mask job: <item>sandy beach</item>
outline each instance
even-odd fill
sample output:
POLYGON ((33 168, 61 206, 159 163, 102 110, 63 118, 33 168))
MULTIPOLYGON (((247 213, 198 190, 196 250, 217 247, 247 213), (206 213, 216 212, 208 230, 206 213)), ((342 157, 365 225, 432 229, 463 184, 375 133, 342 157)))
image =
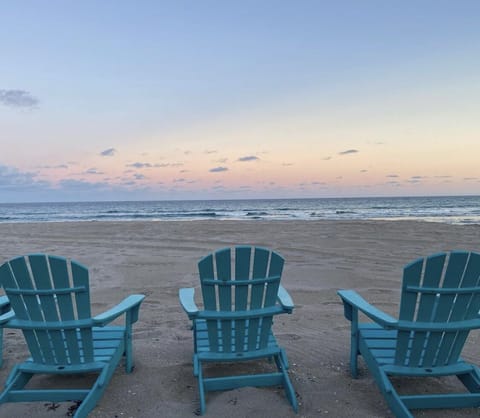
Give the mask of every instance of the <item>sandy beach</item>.
MULTIPOLYGON (((343 318, 343 307, 335 292, 342 288, 356 288, 366 299, 393 315, 397 316, 402 267, 413 259, 439 251, 458 249, 480 251, 480 225, 463 226, 411 221, 187 221, 183 222, 111 222, 0 224, 2 261, 14 256, 37 252, 61 255, 78 261, 89 267, 93 314, 97 314, 112 306, 131 293, 142 293, 146 295, 134 333, 135 370, 127 376, 122 366, 118 368, 102 399, 90 417, 194 417, 198 407, 197 383, 192 373, 192 336, 187 318, 178 303, 178 289, 182 287, 198 287, 196 264, 201 257, 216 249, 237 244, 251 244, 273 248, 284 256, 286 261, 282 284, 290 293, 296 305, 295 313, 276 318, 274 331, 280 344, 285 348, 291 364, 290 375, 300 403, 298 416, 294 414, 282 390, 250 388, 207 394, 207 417, 392 417, 364 363, 360 361, 360 379, 352 380, 348 368, 350 323, 343 318)), ((29 404, 7 404, 0 407, 0 417, 65 417, 70 404, 66 403, 55 409, 51 405, 41 402, 29 404)), ((4 341, 4 364, 0 371, 0 381, 2 386, 13 365, 28 356, 22 334, 6 329, 4 341)), ((435 388, 448 391, 458 386, 454 380, 431 379, 427 382, 403 381, 402 385, 416 388, 420 392, 435 388)), ((463 357, 480 365, 480 335, 474 331, 467 344, 463 357)), ((420 417, 452 417, 453 411, 416 411, 420 417)), ((478 416, 478 409, 454 410, 455 417, 478 416)))

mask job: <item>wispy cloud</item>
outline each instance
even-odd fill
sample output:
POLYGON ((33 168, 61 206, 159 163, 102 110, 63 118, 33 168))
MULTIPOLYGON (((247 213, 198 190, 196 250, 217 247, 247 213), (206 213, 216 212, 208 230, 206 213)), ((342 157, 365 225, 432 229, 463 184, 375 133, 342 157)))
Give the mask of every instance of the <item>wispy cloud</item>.
POLYGON ((145 168, 149 168, 153 167, 153 165, 149 163, 137 162, 129 164, 128 164, 125 166, 129 167, 138 168, 136 169, 145 168))
POLYGON ((67 169, 69 168, 67 164, 59 164, 57 165, 46 165, 38 166, 39 169, 67 169))
POLYGON ((209 172, 215 173, 219 172, 223 172, 228 171, 228 168, 227 167, 219 166, 220 167, 215 167, 209 170, 209 172))
POLYGON ((325 161, 331 160, 331 156, 328 156, 323 158, 321 159, 325 161))
POLYGON ((10 107, 15 108, 35 108, 39 104, 39 100, 30 94, 28 91, 16 89, 0 89, 0 104, 10 107))
POLYGON ((216 150, 205 150, 204 153, 207 154, 213 154, 219 152, 216 150))
POLYGON ((345 150, 338 153, 338 155, 346 155, 358 153, 359 151, 355 149, 347 149, 349 150, 345 150))
POLYGON ((417 184, 415 183, 420 183, 423 179, 428 178, 423 176, 417 175, 415 176, 411 176, 410 179, 407 180, 408 183, 417 184))
POLYGON ((180 162, 172 163, 156 163, 154 164, 146 162, 136 162, 134 163, 126 164, 126 167, 132 167, 137 169, 146 168, 158 168, 175 167, 179 167, 184 165, 184 164, 180 162))
POLYGON ((102 156, 111 157, 109 156, 114 156, 114 154, 118 151, 114 148, 109 148, 105 150, 99 153, 101 154, 98 155, 102 156))
POLYGON ((396 174, 390 174, 385 176, 388 178, 396 178, 400 177, 396 174))
POLYGON ((237 161, 243 162, 247 162, 259 160, 259 157, 251 155, 249 156, 240 157, 237 161))
POLYGON ((90 168, 86 170, 81 174, 98 175, 104 175, 105 173, 101 171, 100 171, 96 168, 90 168))

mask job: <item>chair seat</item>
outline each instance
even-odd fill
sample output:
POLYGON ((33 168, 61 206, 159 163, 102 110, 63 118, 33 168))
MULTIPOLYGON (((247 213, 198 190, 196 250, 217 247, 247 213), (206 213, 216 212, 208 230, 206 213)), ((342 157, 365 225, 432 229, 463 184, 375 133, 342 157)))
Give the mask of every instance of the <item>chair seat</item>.
MULTIPOLYGON (((243 350, 239 351, 236 346, 236 329, 232 326, 231 336, 231 347, 224 347, 222 344, 223 338, 218 339, 219 346, 216 352, 212 352, 208 337, 207 320, 200 319, 195 321, 195 335, 197 347, 196 352, 199 358, 206 361, 235 361, 243 359, 246 360, 270 356, 279 353, 281 350, 271 330, 270 330, 266 347, 262 348, 258 348, 260 337, 258 336, 256 340, 256 345, 257 349, 248 350, 248 319, 245 323, 245 336, 243 339, 243 350)), ((218 326, 218 334, 220 337, 222 333, 220 323, 218 326)))
POLYGON ((397 330, 387 330, 375 323, 362 323, 358 325, 359 330, 360 346, 364 345, 368 349, 375 359, 379 366, 394 364, 396 343, 397 341, 397 330))
POLYGON ((113 359, 118 350, 124 350, 125 346, 125 327, 119 326, 107 326, 105 327, 96 327, 92 328, 92 335, 94 352, 93 361, 86 362, 82 354, 82 342, 79 331, 77 331, 78 341, 80 348, 80 362, 71 361, 66 363, 56 363, 55 365, 47 364, 35 362, 32 358, 27 359, 20 367, 22 371, 29 372, 51 374, 61 374, 84 373, 101 369, 113 359))
MULTIPOLYGON (((395 357, 398 331, 394 330, 389 330, 385 329, 380 325, 373 323, 362 323, 358 325, 359 331, 359 347, 363 355, 369 355, 383 370, 389 374, 419 376, 431 375, 432 376, 439 376, 462 373, 468 373, 472 371, 472 366, 459 357, 457 362, 447 365, 438 365, 435 367, 416 367, 395 365, 395 357), (369 353, 364 353, 366 349, 369 353)), ((411 338, 408 345, 411 348, 414 339, 411 338)), ((408 355, 405 362, 408 363, 408 355)))

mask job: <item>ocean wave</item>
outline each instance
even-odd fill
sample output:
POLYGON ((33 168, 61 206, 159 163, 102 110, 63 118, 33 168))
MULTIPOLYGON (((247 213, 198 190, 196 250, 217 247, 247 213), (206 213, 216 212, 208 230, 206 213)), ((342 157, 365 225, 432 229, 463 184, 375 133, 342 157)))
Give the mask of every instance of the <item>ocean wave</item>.
POLYGON ((256 212, 251 211, 253 212, 248 212, 247 211, 246 216, 256 217, 265 216, 269 215, 269 213, 264 211, 256 212))

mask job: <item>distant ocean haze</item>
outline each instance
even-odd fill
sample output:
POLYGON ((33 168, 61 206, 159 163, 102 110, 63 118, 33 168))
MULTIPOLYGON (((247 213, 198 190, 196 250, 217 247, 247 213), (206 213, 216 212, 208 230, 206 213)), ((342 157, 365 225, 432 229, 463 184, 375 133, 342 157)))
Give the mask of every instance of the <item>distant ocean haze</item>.
POLYGON ((412 219, 459 224, 480 224, 480 196, 456 196, 452 197, 334 198, 304 199, 234 200, 159 201, 69 202, 37 203, 8 203, 0 204, 0 222, 6 223, 17 222, 60 222, 83 221, 129 221, 148 220, 155 221, 182 220, 186 221, 212 219, 225 220, 325 220, 412 219))

